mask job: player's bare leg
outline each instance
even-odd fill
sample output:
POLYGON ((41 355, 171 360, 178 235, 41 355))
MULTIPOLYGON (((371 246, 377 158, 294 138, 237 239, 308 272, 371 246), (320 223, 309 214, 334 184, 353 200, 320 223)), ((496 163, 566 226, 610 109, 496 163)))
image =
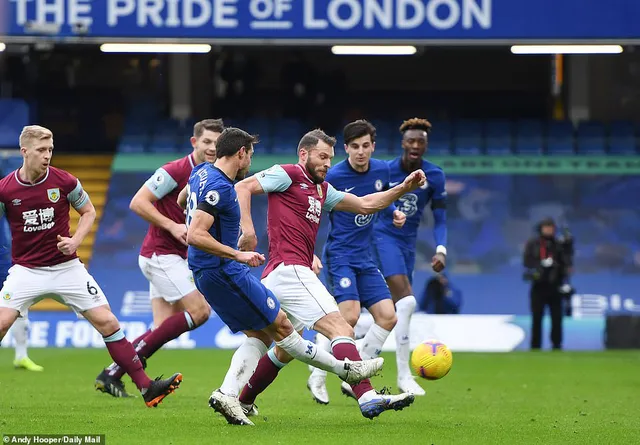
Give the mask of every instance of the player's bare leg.
MULTIPOLYGON (((356 385, 350 385, 353 392, 358 400, 361 412, 365 417, 372 419, 387 410, 401 410, 414 402, 414 395, 407 393, 396 395, 389 395, 382 393, 377 393, 372 386, 369 380, 364 380, 356 385)), ((314 325, 314 329, 331 339, 332 350, 335 358, 350 358, 359 359, 360 355, 356 347, 353 338, 353 329, 344 319, 339 313, 331 313, 321 319, 314 325)))
MULTIPOLYGON (((196 290, 190 293, 171 306, 172 314, 167 318, 155 329, 146 331, 132 342, 136 351, 145 368, 146 360, 165 344, 187 331, 192 330, 201 325, 208 320, 211 311, 210 307, 200 292, 196 290)), ((96 378, 96 388, 117 397, 128 397, 121 379, 126 371, 116 363, 112 363, 96 378)))
POLYGON ((153 325, 156 327, 161 325, 165 320, 169 318, 181 309, 175 304, 171 304, 162 298, 151 298, 151 304, 153 319, 153 325))
MULTIPOLYGON (((348 363, 352 365, 356 363, 382 363, 382 359, 378 358, 371 361, 361 361, 353 339, 353 329, 341 316, 338 312, 332 312, 316 322, 313 328, 320 333, 332 339, 332 346, 333 356, 337 359, 348 363)), ((263 391, 275 378, 280 370, 291 359, 282 346, 281 342, 277 342, 277 347, 269 351, 267 355, 260 360, 258 367, 240 396, 240 402, 245 405, 253 404, 257 395, 263 391)), ((385 410, 393 409, 398 410, 410 405, 413 401, 413 396, 409 394, 402 394, 398 396, 387 396, 376 393, 368 379, 362 379, 358 383, 350 382, 344 378, 350 384, 358 396, 361 411, 364 416, 370 418, 376 417, 385 410)), ((313 351, 315 344, 308 342, 313 351)), ((316 346, 316 354, 324 353, 324 351, 318 351, 316 346)))
POLYGON ((409 365, 410 351, 410 341, 409 337, 411 317, 417 305, 410 282, 407 276, 398 274, 386 278, 395 305, 397 317, 397 323, 395 328, 396 348, 396 356, 398 375, 397 385, 400 390, 406 392, 410 392, 416 395, 425 395, 425 391, 416 382, 411 373, 409 365))
MULTIPOLYGON (((311 393, 314 400, 320 404, 329 404, 329 397, 326 385, 326 380, 327 372, 317 368, 312 368, 312 371, 307 382, 307 386, 311 393)), ((339 303, 338 307, 341 315, 350 326, 354 327, 360 315, 361 308, 359 300, 347 300, 339 303)), ((331 351, 331 343, 329 339, 322 334, 318 334, 316 338, 316 343, 319 348, 322 347, 327 351, 331 351)), ((353 394, 349 385, 343 382, 343 393, 346 389, 349 395, 353 394)))
POLYGON ((10 308, 0 308, 0 340, 2 340, 6 335, 19 316, 20 315, 18 311, 10 308))
POLYGON ((15 352, 14 367, 20 369, 27 369, 25 370, 40 372, 45 369, 41 366, 36 364, 29 358, 27 350, 28 348, 28 320, 24 317, 18 317, 13 325, 11 330, 15 345, 15 352))
MULTIPOLYGON (((391 299, 384 299, 367 308, 375 321, 368 330, 361 342, 359 350, 363 359, 367 359, 379 356, 382 350, 383 345, 393 329, 396 325, 397 319, 394 305, 391 299)), ((344 309, 349 310, 345 319, 355 327, 360 314, 360 306, 358 303, 356 307, 349 307, 344 309)), ((343 383, 341 386, 342 393, 350 397, 355 397, 351 387, 343 383)), ((351 301, 346 301, 339 304, 342 314, 343 311, 341 306, 346 303, 354 303, 351 301)))
MULTIPOLYGON (((253 405, 257 396, 267 388, 275 379, 282 368, 294 358, 316 367, 332 372, 351 384, 356 384, 376 374, 381 368, 384 361, 380 358, 363 362, 358 357, 353 360, 347 359, 343 360, 323 350, 319 350, 314 343, 304 340, 299 333, 294 330, 292 324, 281 310, 274 323, 265 329, 276 342, 276 347, 270 350, 259 362, 255 372, 252 376, 240 395, 239 400, 246 409, 253 405)), ((349 329, 348 325, 343 321, 345 327, 349 329)), ((340 317, 337 312, 336 317, 340 317)))
POLYGON ((117 319, 110 309, 108 305, 104 305, 84 311, 82 314, 102 335, 109 353, 113 359, 132 379, 142 394, 146 405, 150 407, 155 407, 168 395, 175 391, 182 381, 182 375, 178 372, 168 379, 162 380, 158 378, 152 381, 143 370, 142 364, 132 345, 126 338, 117 319))

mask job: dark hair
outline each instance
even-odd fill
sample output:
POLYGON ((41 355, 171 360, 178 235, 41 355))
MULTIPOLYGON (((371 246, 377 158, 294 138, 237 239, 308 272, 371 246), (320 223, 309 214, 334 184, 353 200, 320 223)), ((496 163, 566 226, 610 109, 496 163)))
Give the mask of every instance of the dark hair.
POLYGON ((238 128, 230 127, 223 130, 216 144, 216 152, 217 158, 231 157, 238 153, 242 147, 245 147, 248 152, 252 145, 258 143, 258 138, 238 128))
POLYGON ((298 152, 302 149, 306 149, 308 150, 316 147, 319 141, 321 141, 332 147, 336 144, 336 139, 328 135, 320 129, 314 129, 303 136, 300 141, 298 145, 298 152))
POLYGON ((428 120, 424 119, 416 118, 405 120, 399 128, 400 132, 404 134, 408 130, 422 130, 428 133, 430 133, 432 126, 428 120))
POLYGON ((222 119, 206 119, 196 123, 194 126, 193 133, 194 137, 198 138, 202 136, 205 130, 208 130, 213 132, 222 133, 225 127, 222 119))
POLYGON ((362 119, 361 120, 357 120, 348 124, 344 127, 343 134, 345 144, 349 144, 350 142, 354 140, 365 136, 370 135, 372 142, 375 142, 376 136, 376 129, 369 121, 362 119))

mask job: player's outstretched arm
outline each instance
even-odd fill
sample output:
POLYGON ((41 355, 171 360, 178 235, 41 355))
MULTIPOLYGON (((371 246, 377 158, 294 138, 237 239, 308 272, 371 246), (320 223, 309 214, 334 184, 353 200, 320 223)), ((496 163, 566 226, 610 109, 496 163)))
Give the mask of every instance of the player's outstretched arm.
POLYGON ((263 255, 256 252, 241 252, 234 249, 221 243, 211 236, 209 231, 214 222, 214 216, 198 207, 194 213, 187 232, 187 243, 191 246, 218 257, 230 259, 241 262, 253 267, 256 267, 264 263, 265 259, 263 255))
POLYGON ((372 214, 384 210, 403 195, 416 189, 426 183, 426 176, 422 170, 416 170, 406 177, 402 184, 400 184, 388 190, 359 197, 355 195, 347 193, 342 200, 334 208, 339 211, 345 211, 360 214, 372 214))
POLYGON ((246 251, 253 251, 257 246, 257 237, 251 215, 251 196, 265 193, 260 183, 254 175, 239 182, 235 186, 235 190, 237 195, 241 213, 241 219, 240 223, 241 231, 241 237, 238 245, 241 250, 246 251))
POLYGON ((146 221, 153 225, 169 232, 174 237, 186 245, 186 226, 183 224, 179 224, 161 214, 153 204, 160 199, 149 188, 148 184, 144 184, 133 197, 130 203, 130 209, 146 221))

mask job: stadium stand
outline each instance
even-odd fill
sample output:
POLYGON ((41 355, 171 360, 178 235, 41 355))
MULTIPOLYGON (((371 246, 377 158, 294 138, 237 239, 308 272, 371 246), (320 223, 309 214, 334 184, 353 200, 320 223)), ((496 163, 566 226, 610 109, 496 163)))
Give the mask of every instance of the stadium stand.
MULTIPOLYGON (((433 128, 430 139, 429 151, 433 155, 458 155, 465 156, 488 155, 494 156, 515 155, 550 155, 555 156, 578 155, 632 155, 638 153, 638 127, 631 122, 623 121, 602 122, 598 121, 583 121, 575 124, 570 121, 548 121, 528 119, 505 119, 475 120, 471 119, 449 120, 432 120, 433 128)), ((189 148, 188 140, 192 133, 193 120, 179 121, 160 117, 157 110, 147 101, 133 106, 128 114, 117 151, 121 153, 180 153, 189 148)), ((260 136, 262 150, 272 154, 291 154, 301 135, 315 124, 293 119, 254 117, 240 120, 224 119, 228 124, 243 128, 260 136)), ((377 144, 379 154, 398 154, 401 150, 400 138, 397 130, 400 120, 369 118, 377 127, 377 144)), ((340 128, 326 129, 337 136, 340 145, 340 128)))

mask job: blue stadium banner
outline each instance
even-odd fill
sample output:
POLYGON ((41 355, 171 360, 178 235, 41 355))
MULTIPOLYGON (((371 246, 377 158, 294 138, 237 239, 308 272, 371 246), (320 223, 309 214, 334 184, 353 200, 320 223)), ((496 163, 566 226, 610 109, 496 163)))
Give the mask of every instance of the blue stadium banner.
POLYGON ((568 41, 595 40, 613 40, 628 41, 640 38, 640 2, 636 0, 611 0, 604 2, 589 0, 437 0, 0 0, 0 36, 17 37, 50 35, 58 38, 79 37, 98 39, 152 39, 163 38, 205 40, 210 39, 258 39, 328 41, 334 39, 360 41, 449 41, 470 40, 493 41, 561 40, 568 41))

